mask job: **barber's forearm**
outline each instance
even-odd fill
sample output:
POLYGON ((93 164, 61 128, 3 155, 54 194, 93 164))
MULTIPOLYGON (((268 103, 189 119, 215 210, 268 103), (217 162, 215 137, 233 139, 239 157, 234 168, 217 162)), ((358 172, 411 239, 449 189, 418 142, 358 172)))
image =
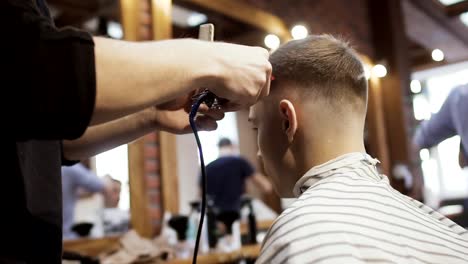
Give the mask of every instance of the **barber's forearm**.
POLYGON ((95 52, 97 84, 96 104, 91 124, 99 124, 140 111, 148 107, 165 102, 187 93, 196 88, 201 79, 209 77, 207 66, 197 68, 197 55, 182 51, 189 50, 190 46, 202 46, 199 50, 203 50, 203 43, 195 40, 163 41, 159 42, 135 43, 99 38, 95 38, 95 52))
POLYGON ((143 136, 155 130, 158 126, 155 119, 155 111, 152 107, 134 114, 129 115, 119 119, 102 124, 88 127, 84 134, 78 139, 70 141, 63 141, 63 145, 64 157, 69 160, 81 160, 93 156, 121 145, 126 144, 143 136))

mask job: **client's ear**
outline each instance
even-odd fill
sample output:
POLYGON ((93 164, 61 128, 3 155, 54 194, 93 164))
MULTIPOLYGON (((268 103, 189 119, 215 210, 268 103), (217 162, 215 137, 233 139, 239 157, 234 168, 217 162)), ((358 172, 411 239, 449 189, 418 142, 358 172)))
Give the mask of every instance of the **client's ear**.
POLYGON ((282 123, 282 127, 284 132, 287 136, 290 143, 293 141, 295 134, 296 133, 298 124, 297 123, 297 118, 295 109, 293 105, 289 100, 284 99, 280 101, 279 106, 280 115, 282 123))

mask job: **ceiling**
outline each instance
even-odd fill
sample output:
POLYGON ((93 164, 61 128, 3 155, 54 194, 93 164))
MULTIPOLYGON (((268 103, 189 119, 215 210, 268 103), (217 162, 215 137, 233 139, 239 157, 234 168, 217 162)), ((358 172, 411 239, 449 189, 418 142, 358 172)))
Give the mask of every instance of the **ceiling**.
MULTIPOLYGON (((411 64, 414 70, 419 70, 450 63, 468 60, 468 26, 463 23, 459 16, 468 12, 468 0, 401 0, 404 14, 411 64), (446 56, 443 62, 433 62, 431 54, 433 49, 441 49, 446 56)), ((173 13, 173 37, 197 37, 198 27, 183 24, 195 10, 200 16, 196 19, 203 19, 204 14, 208 22, 216 23, 217 27, 215 39, 226 41, 231 41, 254 45, 262 45, 265 32, 259 29, 228 17, 182 0, 173 0, 176 7, 173 13)), ((98 34, 106 34, 106 22, 111 21, 118 21, 120 17, 119 0, 47 0, 52 6, 54 16, 57 26, 71 25, 83 28, 84 23, 95 17, 94 24, 88 24, 88 30, 92 30, 98 34)))
POLYGON ((403 0, 402 2, 406 28, 406 33, 409 40, 409 48, 411 56, 411 62, 414 69, 423 69, 441 65, 454 63, 468 60, 468 26, 461 21, 460 15, 468 11, 468 0, 403 0), (445 55, 444 61, 440 62, 433 62, 431 55, 433 49, 439 49, 443 51, 445 55), (441 4, 442 1, 456 3, 448 5, 441 4))

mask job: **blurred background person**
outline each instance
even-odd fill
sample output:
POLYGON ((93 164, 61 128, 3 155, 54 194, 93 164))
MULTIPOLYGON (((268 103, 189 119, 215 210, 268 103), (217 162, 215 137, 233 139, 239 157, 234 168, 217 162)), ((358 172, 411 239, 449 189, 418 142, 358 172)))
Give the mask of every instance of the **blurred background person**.
POLYGON ((246 191, 246 185, 247 181, 251 181, 262 193, 267 193, 272 191, 272 185, 265 176, 255 170, 249 161, 239 155, 236 148, 229 138, 222 138, 218 143, 219 153, 219 157, 211 163, 207 165, 206 169, 207 175, 207 194, 214 202, 215 207, 220 211, 239 211, 241 206, 241 197, 246 191))
POLYGON ((109 186, 109 191, 105 194, 104 198, 105 208, 117 208, 119 204, 121 192, 121 187, 122 183, 120 181, 113 178, 109 175, 105 175, 107 176, 104 176, 104 180, 106 181, 109 186))
POLYGON ((110 185, 109 191, 105 193, 104 198, 104 207, 102 217, 103 223, 104 235, 116 235, 121 234, 129 230, 130 220, 130 215, 127 210, 123 210, 118 207, 120 199, 122 183, 120 181, 113 178, 109 175, 104 176, 105 181, 110 185))
POLYGON ((63 214, 63 239, 71 239, 79 237, 72 229, 75 221, 75 211, 77 202, 80 196, 84 195, 83 193, 91 194, 96 193, 105 193, 111 190, 110 184, 99 177, 92 171, 84 166, 84 165, 80 163, 69 167, 64 166, 61 168, 62 176, 62 192, 63 214))
MULTIPOLYGON (((429 193, 424 196, 434 202, 426 199, 426 203, 430 204, 433 207, 438 207, 438 210, 445 214, 453 214, 452 220, 463 226, 468 226, 468 169, 466 159, 468 151, 468 85, 464 84, 453 88, 450 92, 437 113, 431 114, 430 119, 422 122, 417 129, 413 137, 412 142, 413 148, 418 151, 422 149, 429 149, 437 146, 442 142, 454 136, 460 136, 459 157, 458 162, 461 168, 461 172, 455 171, 441 176, 442 190, 437 193, 429 193), (452 208, 449 206, 443 207, 446 205, 460 204, 462 209, 454 213, 450 212, 446 213, 444 208, 452 208), (447 182, 450 182, 458 188, 446 188, 447 182), (449 177, 454 179, 445 179, 449 177)), ((425 179, 424 186, 420 179, 416 178, 415 183, 412 191, 416 193, 424 189, 430 179, 425 179)), ((450 151, 458 151, 455 148, 450 151)), ((429 150, 424 150, 429 154, 429 150)))
POLYGON ((451 137, 459 135, 461 139, 460 154, 460 162, 461 167, 466 166, 462 157, 467 157, 468 155, 468 85, 464 85, 453 88, 447 98, 438 112, 432 115, 430 119, 422 122, 416 131, 413 140, 414 147, 418 150, 424 148, 430 148, 451 137))

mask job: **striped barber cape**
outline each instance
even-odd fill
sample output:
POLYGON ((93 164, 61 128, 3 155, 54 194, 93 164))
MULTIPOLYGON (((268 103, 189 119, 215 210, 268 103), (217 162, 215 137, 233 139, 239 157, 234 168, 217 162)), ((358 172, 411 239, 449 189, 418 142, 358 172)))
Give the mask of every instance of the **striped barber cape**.
POLYGON ((257 263, 337 263, 341 264, 364 263, 420 263, 435 264, 468 263, 468 231, 420 202, 403 195, 391 187, 387 177, 378 173, 376 166, 377 160, 364 153, 350 153, 313 168, 306 173, 296 184, 294 192, 298 199, 278 217, 267 234, 257 263))

